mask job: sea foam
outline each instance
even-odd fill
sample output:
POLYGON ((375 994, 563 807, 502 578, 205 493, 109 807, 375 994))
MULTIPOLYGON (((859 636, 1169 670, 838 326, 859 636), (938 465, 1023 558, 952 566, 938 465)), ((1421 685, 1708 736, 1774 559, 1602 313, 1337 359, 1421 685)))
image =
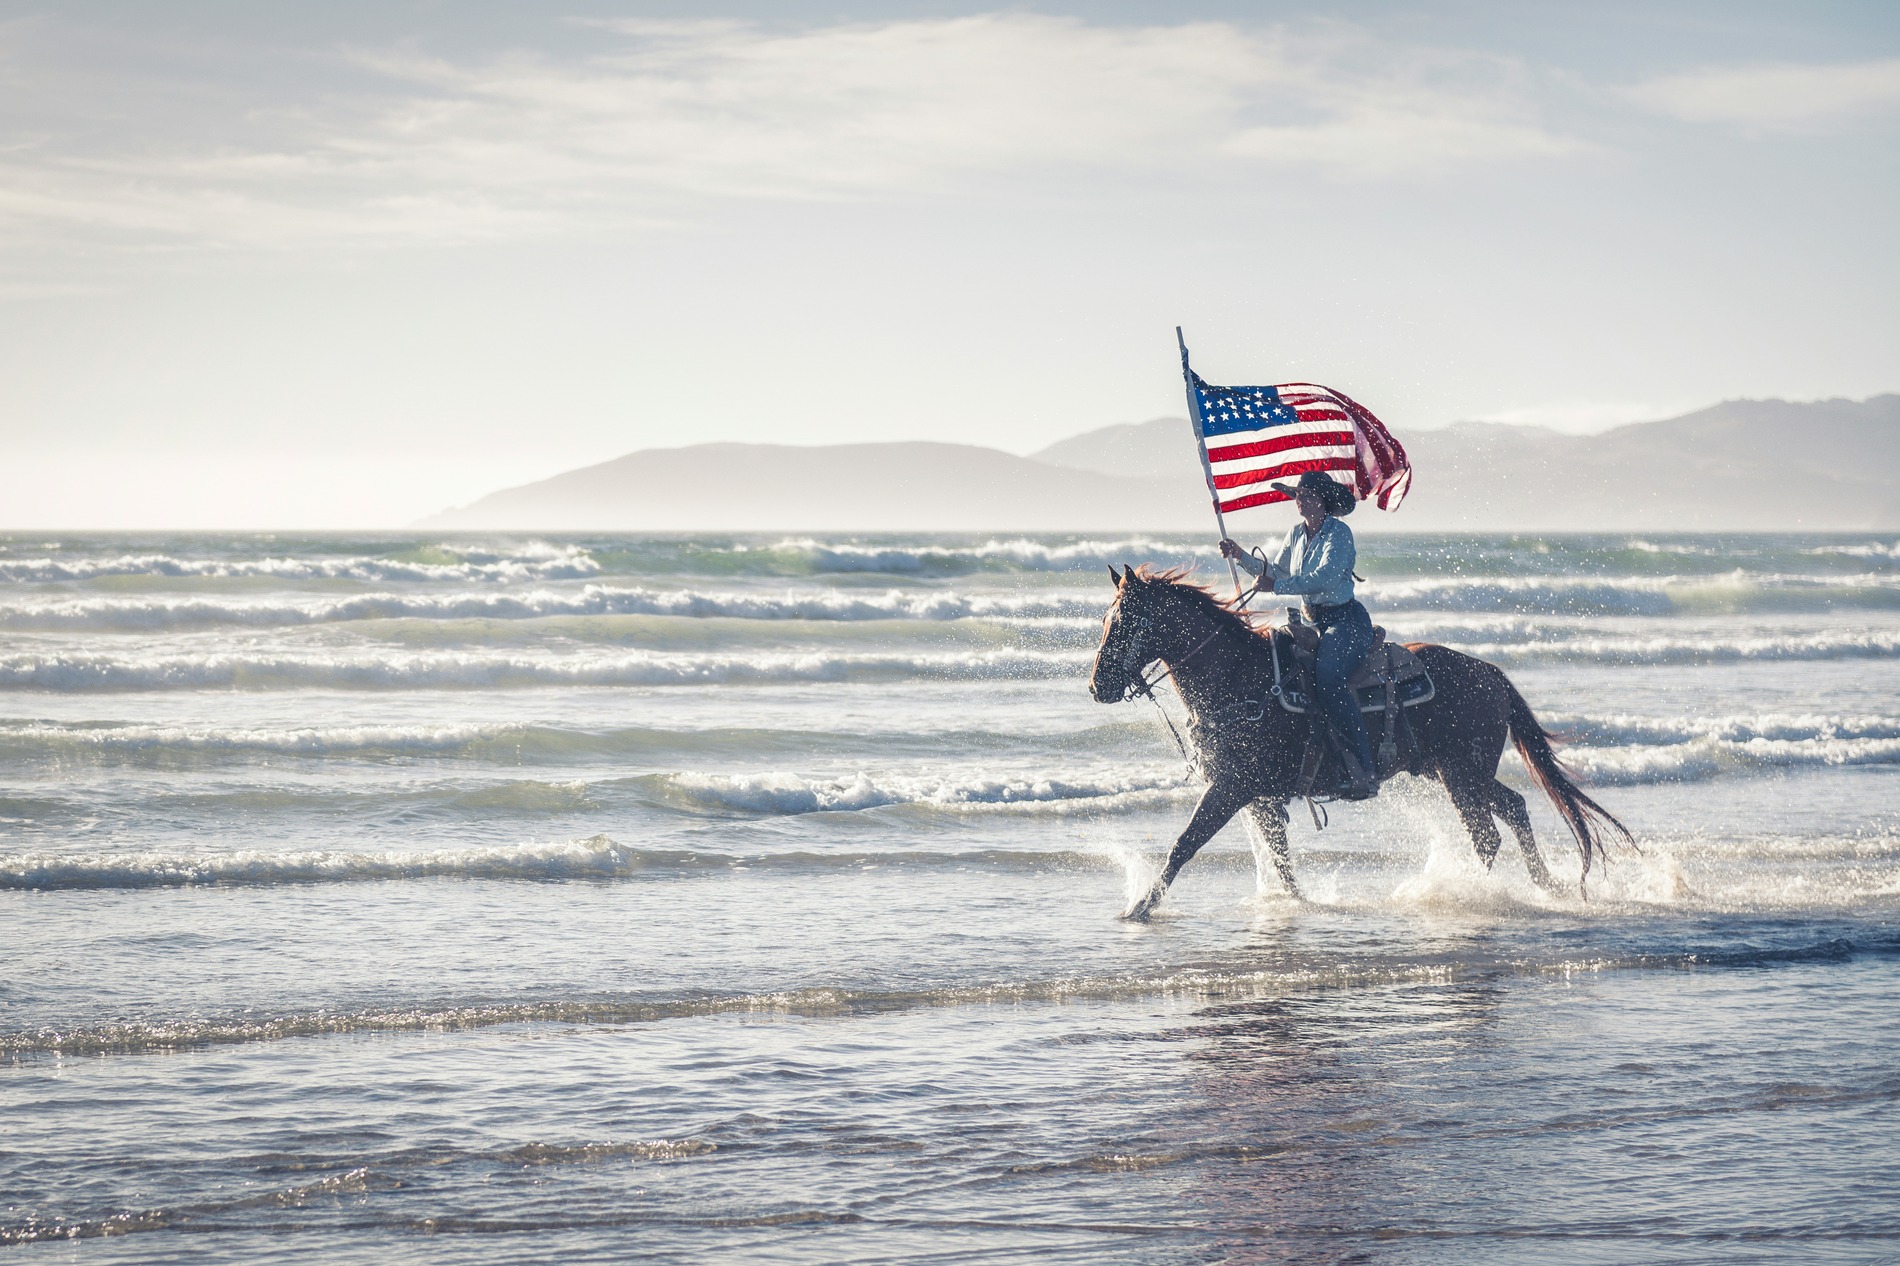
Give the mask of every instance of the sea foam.
POLYGON ((1810 768, 1900 764, 1900 738, 1724 739, 1705 734, 1682 742, 1654 745, 1641 744, 1612 748, 1571 748, 1563 758, 1597 785, 1651 784, 1705 779, 1727 774, 1810 768))
POLYGON ((987 571, 1014 572, 1096 570, 1109 563, 1163 559, 1188 560, 1198 547, 1144 535, 1053 544, 1026 538, 996 538, 974 545, 893 546, 823 541, 812 538, 787 538, 757 551, 769 555, 794 555, 806 561, 813 572, 830 573, 870 572, 915 575, 945 575, 987 571))
POLYGON ((363 883, 436 879, 540 882, 686 878, 733 870, 835 873, 882 867, 933 869, 978 866, 1017 871, 1106 867, 1106 858, 1084 851, 975 850, 971 851, 792 851, 750 854, 636 848, 599 835, 571 841, 416 851, 355 851, 105 852, 0 854, 0 890, 94 890, 363 883))
MULTIPOLYGON (((40 652, 0 655, 0 689, 59 691, 144 691, 178 689, 436 689, 556 686, 648 686, 737 683, 1035 679, 1081 677, 1093 655, 1079 644, 1073 649, 1013 649, 931 652, 761 651, 749 653, 683 653, 651 651, 520 654, 486 650, 419 652, 399 650, 173 653, 40 652)), ((1489 641, 1447 636, 1447 643, 1467 653, 1508 666, 1529 663, 1700 664, 1748 661, 1889 658, 1900 654, 1900 633, 1852 628, 1742 634, 1553 633, 1544 639, 1489 641)))
POLYGON ((428 551, 443 561, 427 561, 371 556, 289 556, 193 558, 161 553, 10 559, 0 558, 0 583, 49 583, 91 580, 110 577, 229 578, 264 577, 290 581, 336 580, 445 583, 500 582, 587 578, 601 571, 599 563, 582 547, 532 543, 506 551, 443 545, 428 551))
POLYGON ((795 773, 725 774, 689 772, 665 776, 660 782, 665 796, 679 805, 703 811, 757 815, 784 815, 861 810, 908 804, 960 809, 1031 808, 1061 812, 1119 810, 1155 807, 1199 794, 1182 772, 1108 771, 1055 778, 974 778, 874 775, 862 771, 835 777, 806 777, 795 773))
POLYGON ((759 593, 659 589, 590 584, 578 588, 460 593, 369 593, 338 599, 256 600, 216 597, 98 597, 18 600, 0 605, 0 629, 43 630, 131 630, 230 625, 253 627, 292 626, 368 620, 524 620, 566 616, 629 615, 786 621, 954 620, 976 618, 1016 620, 1077 619, 1098 621, 1107 605, 1106 598, 1054 594, 986 595, 891 590, 876 594, 818 590, 759 593))
POLYGON ((235 652, 194 655, 24 654, 0 656, 0 689, 59 691, 144 691, 178 689, 436 689, 559 686, 649 686, 741 683, 866 681, 910 679, 976 680, 1045 678, 1080 674, 1090 659, 1084 651, 999 651, 923 653, 763 652, 752 654, 676 654, 652 652, 554 656, 463 653, 262 654, 235 652))
MULTIPOLYGON (((240 851, 202 854, 140 853, 36 854, 0 855, 0 889, 86 889, 354 882, 435 877, 474 879, 618 879, 650 867, 675 867, 698 864, 694 853, 641 852, 598 835, 589 839, 545 844, 407 852, 363 852, 329 851, 289 852, 240 851)), ((722 857, 713 864, 730 864, 722 857)))
POLYGON ((1368 581, 1362 595, 1369 604, 1385 610, 1664 617, 1700 613, 1805 612, 1900 609, 1900 579, 1890 574, 1819 576, 1736 571, 1714 576, 1616 577, 1570 576, 1432 576, 1368 581))

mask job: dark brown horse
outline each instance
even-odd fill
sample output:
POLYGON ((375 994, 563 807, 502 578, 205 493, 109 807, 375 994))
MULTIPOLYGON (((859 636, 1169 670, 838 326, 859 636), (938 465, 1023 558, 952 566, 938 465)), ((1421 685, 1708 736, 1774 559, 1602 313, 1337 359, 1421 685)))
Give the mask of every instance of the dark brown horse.
MULTIPOLYGON (((1109 569, 1118 588, 1091 675, 1090 690, 1097 702, 1117 703, 1141 688, 1143 670, 1158 660, 1166 666, 1190 712, 1189 734, 1209 784, 1153 887, 1126 910, 1123 918, 1143 919, 1160 900, 1182 867, 1243 808, 1255 823, 1287 891, 1298 895, 1287 842, 1288 802, 1295 793, 1310 717, 1285 711, 1270 698, 1274 678, 1267 632, 1179 572, 1129 568, 1120 575, 1109 569)), ((1582 876, 1587 879, 1593 853, 1602 856, 1607 835, 1631 842, 1625 827, 1579 788, 1554 754, 1552 741, 1512 683, 1498 667, 1440 645, 1409 644, 1437 685, 1435 697, 1406 711, 1420 750, 1409 768, 1444 784, 1487 869, 1502 844, 1494 815, 1512 828, 1532 879, 1547 890, 1559 891, 1537 849, 1525 799, 1496 778, 1507 735, 1576 838, 1582 852, 1582 876)))

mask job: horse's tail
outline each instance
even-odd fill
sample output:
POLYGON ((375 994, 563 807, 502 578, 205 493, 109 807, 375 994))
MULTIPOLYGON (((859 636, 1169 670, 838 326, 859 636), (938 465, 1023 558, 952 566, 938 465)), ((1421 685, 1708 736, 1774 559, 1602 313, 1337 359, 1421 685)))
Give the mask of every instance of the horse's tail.
POLYGON ((1634 847, 1633 836, 1619 820, 1578 787, 1573 775, 1556 755, 1552 736, 1545 731, 1516 687, 1506 681, 1509 697, 1508 725, 1511 738, 1538 786, 1547 794, 1578 841, 1582 854, 1582 875, 1587 880, 1593 852, 1607 862, 1606 837, 1613 836, 1634 847))

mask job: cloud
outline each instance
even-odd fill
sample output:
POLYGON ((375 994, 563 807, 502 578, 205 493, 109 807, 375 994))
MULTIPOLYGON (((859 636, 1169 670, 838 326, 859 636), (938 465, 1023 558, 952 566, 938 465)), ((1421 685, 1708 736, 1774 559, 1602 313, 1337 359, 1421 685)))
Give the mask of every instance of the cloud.
POLYGON ((563 56, 534 50, 460 60, 385 49, 354 49, 336 69, 352 91, 295 89, 180 118, 123 101, 124 132, 76 123, 62 131, 57 107, 38 111, 54 125, 0 152, 0 220, 83 227, 132 239, 206 240, 243 245, 360 239, 452 241, 526 235, 689 214, 708 200, 905 197, 983 186, 1074 188, 1077 182, 1165 179, 1224 184, 1296 169, 1348 181, 1387 181, 1482 163, 1562 156, 1583 147, 1538 123, 1529 73, 1504 57, 1388 44, 1344 25, 1295 31, 1228 24, 1106 25, 1022 12, 958 18, 830 25, 790 31, 731 21, 599 23, 587 54, 563 56))
POLYGON ((523 57, 467 68, 380 61, 385 73, 426 83, 438 94, 380 143, 434 158, 465 175, 505 152, 550 177, 616 175, 660 187, 741 196, 815 196, 907 190, 986 173, 1144 171, 1238 158, 1257 164, 1295 164, 1373 179, 1416 171, 1450 159, 1469 161, 1562 153, 1575 145, 1536 127, 1518 97, 1501 89, 1498 60, 1385 48, 1345 34, 1303 39, 1213 22, 1157 27, 1098 26, 1067 18, 1011 14, 824 28, 787 35, 730 23, 615 23, 629 45, 577 65, 523 57))
POLYGON ((1724 123, 1764 129, 1800 129, 1838 123, 1884 109, 1900 108, 1900 57, 1855 63, 1831 64, 1777 64, 1707 69, 1656 79, 1629 89, 1627 95, 1648 109, 1685 122, 1724 123))

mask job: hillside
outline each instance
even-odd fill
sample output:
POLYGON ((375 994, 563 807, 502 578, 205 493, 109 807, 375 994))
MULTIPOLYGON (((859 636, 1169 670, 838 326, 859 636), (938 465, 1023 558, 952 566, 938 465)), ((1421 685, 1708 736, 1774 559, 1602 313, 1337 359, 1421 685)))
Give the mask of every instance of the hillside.
POLYGON ((1205 513, 1205 491, 1191 484, 1184 494, 1149 479, 1102 475, 974 446, 920 442, 805 447, 722 443, 643 451, 487 496, 467 507, 431 517, 420 526, 568 530, 1056 530, 1122 526, 1132 511, 1143 526, 1189 526, 1205 513))
MULTIPOLYGON (((1092 430, 1024 457, 969 445, 917 442, 806 447, 725 443, 643 451, 487 496, 424 521, 423 527, 563 530, 971 530, 1200 529, 1210 518, 1186 420, 1165 418, 1092 430)), ((1680 417, 1578 437, 1529 427, 1474 423, 1401 434, 1416 471, 1412 495, 1397 515, 1363 509, 1354 526, 1398 530, 1900 530, 1900 394, 1859 401, 1731 401, 1680 417)), ((1284 510, 1252 513, 1247 528, 1283 520, 1284 510)))

